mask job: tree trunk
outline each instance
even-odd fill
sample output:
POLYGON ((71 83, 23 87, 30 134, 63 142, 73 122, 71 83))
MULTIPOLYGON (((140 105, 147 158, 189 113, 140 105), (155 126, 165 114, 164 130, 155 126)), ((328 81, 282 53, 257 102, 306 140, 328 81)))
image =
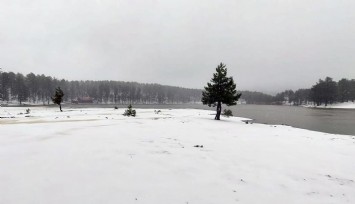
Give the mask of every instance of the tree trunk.
POLYGON ((220 120, 221 110, 221 102, 218 102, 217 107, 217 112, 215 118, 215 120, 220 120))
POLYGON ((61 113, 62 112, 62 108, 60 103, 59 105, 61 113))

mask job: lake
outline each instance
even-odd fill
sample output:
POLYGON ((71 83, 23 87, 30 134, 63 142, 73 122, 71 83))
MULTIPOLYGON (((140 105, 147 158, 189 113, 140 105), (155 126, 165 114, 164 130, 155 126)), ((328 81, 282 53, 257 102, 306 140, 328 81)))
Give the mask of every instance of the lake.
MULTIPOLYGON (((238 105, 229 107, 223 106, 223 108, 230 108, 233 112, 234 116, 244 117, 253 119, 255 123, 274 124, 283 124, 299 128, 307 129, 311 130, 337 134, 355 135, 355 110, 351 109, 323 109, 307 108, 295 106, 258 105, 238 105)), ((176 109, 187 108, 202 109, 215 110, 215 108, 211 108, 200 104, 181 104, 175 105, 132 105, 136 108, 165 109, 176 109)), ((68 104, 63 107, 82 108, 105 107, 105 108, 114 107, 115 105, 96 105, 92 104, 86 105, 70 105, 68 104)), ((128 105, 117 105, 120 108, 124 108, 128 105)))
POLYGON ((329 133, 340 134, 355 135, 355 110, 351 109, 325 109, 307 108, 295 106, 284 106, 262 105, 238 105, 238 106, 230 108, 236 116, 247 117, 253 119, 258 123, 277 124, 284 124, 300 128, 324 132, 329 133))

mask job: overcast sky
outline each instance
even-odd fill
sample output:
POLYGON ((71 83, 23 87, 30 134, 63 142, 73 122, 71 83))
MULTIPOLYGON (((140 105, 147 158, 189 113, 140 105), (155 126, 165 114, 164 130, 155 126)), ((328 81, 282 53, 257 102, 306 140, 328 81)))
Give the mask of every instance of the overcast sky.
POLYGON ((286 89, 293 89, 309 87, 319 79, 329 75, 338 81, 342 77, 355 78, 355 0, 349 0, 56 0, 0 0, 0 66, 5 71, 42 74, 73 80, 112 80, 145 82, 196 88, 202 88, 211 77, 217 65, 221 62, 227 64, 229 74, 234 77, 238 89, 262 91, 272 93, 286 89))

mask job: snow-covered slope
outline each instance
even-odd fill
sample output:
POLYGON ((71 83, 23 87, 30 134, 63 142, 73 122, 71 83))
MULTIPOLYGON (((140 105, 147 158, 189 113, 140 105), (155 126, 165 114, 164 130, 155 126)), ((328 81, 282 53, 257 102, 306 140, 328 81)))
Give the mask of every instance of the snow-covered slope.
POLYGON ((49 203, 53 204, 104 203, 186 204, 269 203, 273 204, 296 203, 355 203, 355 137, 322 133, 282 126, 255 124, 245 124, 241 118, 225 118, 221 121, 213 121, 213 112, 202 110, 164 110, 156 115, 153 110, 137 110, 137 118, 129 118, 122 116, 123 110, 103 109, 81 109, 66 110, 62 113, 53 108, 31 108, 31 114, 18 114, 26 110, 17 108, 0 108, 0 115, 5 118, 0 119, 0 204, 26 204, 49 203))

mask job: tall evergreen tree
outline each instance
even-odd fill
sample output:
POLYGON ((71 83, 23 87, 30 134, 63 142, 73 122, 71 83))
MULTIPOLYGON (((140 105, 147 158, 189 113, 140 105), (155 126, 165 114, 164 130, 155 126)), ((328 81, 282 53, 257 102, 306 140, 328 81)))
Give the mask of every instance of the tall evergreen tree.
POLYGON ((240 98, 241 94, 237 94, 236 89, 236 85, 234 82, 233 77, 227 77, 227 69, 225 64, 220 63, 216 69, 216 73, 214 73, 210 83, 207 83, 207 85, 202 93, 202 104, 215 107, 217 106, 215 120, 220 120, 220 117, 222 109, 222 103, 228 106, 235 105, 239 98, 240 98))
POLYGON ((58 105, 59 105, 60 109, 61 113, 62 112, 61 103, 62 103, 64 94, 60 87, 58 87, 57 89, 56 87, 55 96, 51 97, 51 98, 53 102, 54 103, 58 105))
POLYGON ((28 88, 26 85, 25 78, 22 74, 18 73, 15 77, 15 88, 14 92, 16 96, 17 95, 18 100, 22 105, 22 102, 26 101, 28 98, 29 93, 28 88))
POLYGON ((350 97, 350 91, 351 85, 350 80, 348 80, 344 78, 338 81, 338 88, 337 93, 338 91, 338 101, 343 102, 348 102, 348 101, 350 97))
POLYGON ((353 78, 350 82, 350 86, 349 101, 350 99, 353 103, 355 99, 355 81, 353 78))

